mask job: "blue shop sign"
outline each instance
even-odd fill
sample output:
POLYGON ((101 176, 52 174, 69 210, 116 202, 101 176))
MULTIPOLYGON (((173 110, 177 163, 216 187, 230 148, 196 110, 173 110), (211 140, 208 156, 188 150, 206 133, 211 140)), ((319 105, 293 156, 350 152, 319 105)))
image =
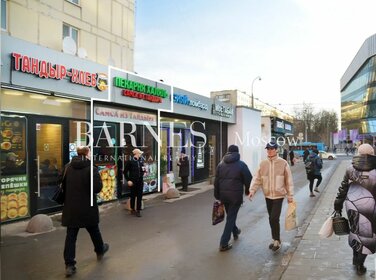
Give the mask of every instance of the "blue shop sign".
POLYGON ((174 103, 176 103, 184 105, 198 108, 202 110, 208 110, 208 104, 203 103, 199 100, 194 100, 190 99, 187 95, 182 95, 174 93, 173 95, 174 97, 174 103))

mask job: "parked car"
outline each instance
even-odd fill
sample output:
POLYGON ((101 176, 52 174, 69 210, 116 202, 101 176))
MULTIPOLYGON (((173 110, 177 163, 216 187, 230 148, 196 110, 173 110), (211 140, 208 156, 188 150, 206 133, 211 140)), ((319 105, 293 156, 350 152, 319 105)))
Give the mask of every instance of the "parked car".
POLYGON ((319 157, 320 155, 321 159, 326 159, 331 160, 336 159, 336 155, 332 153, 328 152, 327 152, 320 150, 319 153, 319 157))

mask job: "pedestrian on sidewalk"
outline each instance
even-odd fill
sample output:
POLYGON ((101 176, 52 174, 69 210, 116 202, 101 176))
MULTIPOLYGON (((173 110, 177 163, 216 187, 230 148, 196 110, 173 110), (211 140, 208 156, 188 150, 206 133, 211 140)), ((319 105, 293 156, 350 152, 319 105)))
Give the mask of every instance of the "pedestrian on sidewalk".
POLYGON ((285 148, 283 148, 283 159, 287 161, 288 159, 288 150, 285 148))
POLYGON ((65 191, 65 197, 62 215, 62 225, 67 228, 64 251, 64 257, 66 268, 66 277, 73 275, 76 271, 75 253, 77 236, 80 228, 86 228, 91 237, 98 260, 101 260, 109 248, 108 244, 103 242, 99 226, 99 213, 95 195, 100 192, 102 188, 102 182, 97 168, 94 166, 92 179, 91 176, 90 149, 86 147, 77 147, 77 156, 73 157, 70 163, 65 166, 64 174, 62 178, 65 191), (91 190, 91 178, 93 181, 93 197, 90 196, 91 190), (93 201, 93 206, 91 206, 91 197, 93 201))
POLYGON ((290 160, 291 166, 294 166, 294 162, 295 156, 294 151, 291 149, 289 153, 290 160))
POLYGON ((376 250, 376 163, 376 159, 373 147, 369 144, 361 144, 358 149, 358 155, 353 157, 352 164, 346 171, 333 206, 337 215, 341 215, 344 202, 346 209, 350 225, 350 233, 348 239, 349 246, 353 249, 353 265, 355 266, 357 274, 361 275, 365 274, 367 270, 364 264, 367 255, 374 254, 376 250))
POLYGON ((261 185, 265 197, 272 237, 272 242, 268 245, 270 250, 277 251, 281 248, 280 229, 280 217, 283 199, 287 196, 288 203, 292 203, 294 191, 292 174, 289 166, 287 162, 279 157, 277 153, 278 146, 276 142, 268 142, 265 148, 267 149, 267 159, 261 161, 260 165, 250 187, 248 198, 251 200, 261 185))
POLYGON ((303 162, 305 162, 308 157, 310 153, 307 147, 306 147, 303 153, 303 162))
POLYGON ((315 150, 313 150, 305 161, 306 170, 307 178, 309 182, 310 197, 315 197, 315 195, 313 192, 314 180, 317 179, 316 185, 314 190, 315 192, 319 192, 318 188, 322 180, 321 170, 323 166, 323 164, 322 159, 318 156, 319 152, 316 148, 315 150))
POLYGON ((143 191, 143 177, 145 169, 144 164, 144 160, 142 156, 143 153, 144 152, 137 148, 132 151, 133 157, 126 162, 124 169, 124 175, 127 181, 128 186, 131 192, 130 195, 130 200, 131 214, 141 218, 141 211, 143 191), (137 199, 137 206, 136 204, 137 199))
POLYGON ((221 201, 224 205, 227 217, 226 218, 226 222, 223 233, 221 237, 219 251, 226 251, 232 248, 232 244, 229 241, 231 237, 231 233, 233 234, 234 240, 237 240, 241 231, 236 224, 237 215, 240 207, 243 202, 243 192, 247 195, 250 184, 252 180, 252 176, 248 167, 244 162, 240 160, 239 148, 235 145, 230 145, 227 152, 224 156, 222 160, 218 165, 216 169, 216 173, 214 185, 214 195, 216 199, 221 201))
POLYGON ((186 192, 188 191, 188 183, 189 171, 190 167, 189 160, 188 156, 185 153, 185 148, 182 148, 180 156, 177 164, 179 167, 179 177, 181 177, 182 183, 182 190, 186 192))

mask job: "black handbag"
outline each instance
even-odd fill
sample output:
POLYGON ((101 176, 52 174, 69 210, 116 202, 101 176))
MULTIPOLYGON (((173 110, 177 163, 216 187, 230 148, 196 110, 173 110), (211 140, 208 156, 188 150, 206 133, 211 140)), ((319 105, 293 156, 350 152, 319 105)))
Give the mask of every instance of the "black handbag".
POLYGON ((67 166, 64 171, 63 177, 61 181, 58 185, 58 186, 55 191, 51 199, 57 203, 60 204, 64 204, 65 198, 64 182, 66 173, 66 171, 68 168, 68 166, 67 166))
POLYGON ((332 217, 333 221, 333 230, 336 235, 346 235, 350 233, 349 223, 347 219, 346 218, 339 215, 336 215, 332 217))

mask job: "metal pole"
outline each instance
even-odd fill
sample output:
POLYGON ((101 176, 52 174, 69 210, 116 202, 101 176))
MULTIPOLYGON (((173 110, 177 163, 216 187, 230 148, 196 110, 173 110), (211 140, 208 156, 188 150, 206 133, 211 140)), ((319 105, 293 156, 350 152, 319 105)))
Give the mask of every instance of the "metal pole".
POLYGON ((257 76, 257 77, 253 79, 251 86, 251 105, 253 109, 254 107, 254 97, 253 90, 254 82, 257 80, 261 81, 261 77, 259 76, 257 76))

